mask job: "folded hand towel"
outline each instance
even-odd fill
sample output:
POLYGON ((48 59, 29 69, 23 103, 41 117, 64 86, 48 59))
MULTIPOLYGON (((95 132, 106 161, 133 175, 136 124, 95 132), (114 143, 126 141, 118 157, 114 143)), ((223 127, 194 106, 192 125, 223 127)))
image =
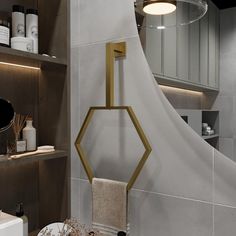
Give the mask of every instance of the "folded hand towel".
POLYGON ((98 230, 104 235, 108 236, 117 235, 117 231, 127 231, 127 183, 103 179, 94 178, 92 184, 93 206, 93 227, 98 230))

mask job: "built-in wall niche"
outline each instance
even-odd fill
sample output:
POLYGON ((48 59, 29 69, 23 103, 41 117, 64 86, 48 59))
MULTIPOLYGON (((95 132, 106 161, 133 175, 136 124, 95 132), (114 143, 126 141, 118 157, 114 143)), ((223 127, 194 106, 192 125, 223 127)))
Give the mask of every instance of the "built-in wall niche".
POLYGON ((168 86, 159 85, 161 89, 165 95, 168 100, 175 109, 201 109, 202 106, 203 92, 196 91, 180 88, 168 86))
POLYGON ((182 117, 189 126, 201 137, 212 146, 217 149, 219 149, 219 111, 215 110, 211 110, 183 109, 177 109, 178 114, 182 117), (205 123, 209 126, 210 126, 213 131, 214 129, 214 134, 210 135, 207 135, 203 134, 202 124, 205 123))
POLYGON ((37 67, 39 70, 17 67, 13 65, 0 64, 0 96, 10 101, 13 105, 17 113, 28 114, 32 114, 34 121, 34 125, 37 130, 37 145, 54 145, 56 149, 55 153, 42 155, 32 156, 13 161, 9 161, 7 156, 0 157, 0 188, 5 190, 1 192, 0 201, 0 209, 13 215, 16 203, 23 202, 26 207, 25 212, 29 217, 29 226, 30 232, 35 232, 35 236, 39 229, 50 223, 57 221, 61 221, 70 216, 69 207, 69 168, 68 147, 70 142, 68 134, 69 109, 68 106, 68 91, 69 86, 68 73, 68 53, 69 49, 68 24, 69 1, 63 0, 2 0, 0 6, 0 11, 12 11, 12 5, 17 4, 23 5, 27 8, 38 8, 39 12, 39 54, 45 53, 56 56, 56 58, 46 57, 41 55, 24 52, 16 50, 10 48, 0 47, 0 60, 7 63, 37 67))

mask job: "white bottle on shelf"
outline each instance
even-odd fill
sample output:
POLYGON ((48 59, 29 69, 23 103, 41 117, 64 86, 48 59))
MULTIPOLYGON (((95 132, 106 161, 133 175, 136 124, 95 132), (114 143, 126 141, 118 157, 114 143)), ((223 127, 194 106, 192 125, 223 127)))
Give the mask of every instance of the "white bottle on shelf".
POLYGON ((32 39, 33 41, 33 51, 34 53, 38 53, 38 11, 35 9, 27 9, 26 14, 26 35, 27 37, 32 39))
POLYGON ((36 149, 36 130, 33 126, 33 122, 32 118, 28 118, 26 121, 26 126, 23 130, 23 140, 26 140, 26 150, 29 151, 35 151, 36 149))
POLYGON ((24 7, 19 5, 13 5, 12 18, 12 37, 25 37, 25 14, 24 7))

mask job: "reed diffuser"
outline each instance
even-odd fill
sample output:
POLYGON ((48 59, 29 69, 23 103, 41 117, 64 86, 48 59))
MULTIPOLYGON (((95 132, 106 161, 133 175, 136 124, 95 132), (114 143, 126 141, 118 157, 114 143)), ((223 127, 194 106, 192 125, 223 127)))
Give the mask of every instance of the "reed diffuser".
POLYGON ((16 114, 14 119, 13 126, 12 125, 15 138, 15 144, 16 148, 15 149, 17 153, 25 152, 26 150, 26 141, 24 140, 20 140, 21 132, 24 127, 26 121, 28 117, 28 114, 27 116, 19 114, 16 114))

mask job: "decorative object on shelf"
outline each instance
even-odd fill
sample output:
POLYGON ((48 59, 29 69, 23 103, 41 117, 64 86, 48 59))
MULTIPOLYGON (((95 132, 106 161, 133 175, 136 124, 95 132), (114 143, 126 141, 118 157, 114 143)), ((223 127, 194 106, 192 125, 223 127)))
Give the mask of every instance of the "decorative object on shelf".
POLYGON ((31 52, 32 54, 33 50, 33 39, 24 37, 15 37, 11 38, 11 48, 18 50, 27 52, 31 52))
POLYGON ((155 15, 164 15, 169 14, 175 11, 176 11, 176 1, 174 0, 147 0, 149 1, 144 1, 143 6, 143 11, 148 14, 155 15))
POLYGON ((28 219, 26 215, 24 213, 23 203, 21 203, 17 205, 16 212, 16 216, 22 219, 23 223, 23 236, 28 236, 28 219))
POLYGON ((6 19, 1 18, 0 21, 0 46, 9 47, 10 47, 10 22, 6 19))
POLYGON ((93 115, 96 111, 100 111, 104 110, 106 111, 123 110, 127 112, 132 122, 143 145, 145 150, 137 166, 132 174, 127 186, 127 191, 129 191, 132 187, 140 173, 144 165, 152 150, 148 140, 139 122, 131 106, 115 106, 114 103, 114 62, 116 58, 123 58, 126 54, 126 42, 121 42, 119 43, 107 43, 106 48, 106 65, 107 69, 106 70, 106 106, 94 107, 90 107, 90 108, 83 123, 80 131, 75 142, 75 145, 80 158, 89 180, 91 184, 94 177, 94 174, 83 149, 81 143, 89 124, 92 119, 93 115))
MULTIPOLYGON (((16 114, 14 118, 13 126, 13 130, 15 137, 15 151, 18 153, 27 151, 26 150, 26 140, 20 140, 20 138, 21 132, 23 128, 28 117, 20 114, 16 114)), ((10 153, 14 152, 13 149, 10 153)))
POLYGON ((145 18, 149 17, 148 20, 142 20, 142 26, 140 23, 137 28, 161 29, 172 27, 176 27, 190 24, 196 21, 201 19, 206 13, 208 9, 207 1, 203 0, 161 0, 163 1, 157 0, 138 0, 134 3, 135 5, 135 9, 137 13, 145 18), (172 14, 176 14, 176 21, 167 20, 174 15, 172 14))
POLYGON ((12 10, 12 37, 25 37, 25 15, 24 6, 18 5, 13 5, 12 10))
POLYGON ((11 127, 14 121, 14 116, 15 114, 14 109, 12 105, 9 101, 7 101, 2 98, 0 98, 0 133, 4 131, 5 131, 11 127))
POLYGON ((26 140, 27 145, 26 150, 28 151, 32 151, 36 150, 36 130, 33 126, 33 119, 30 117, 28 117, 26 121, 26 126, 23 130, 23 140, 26 140))
POLYGON ((202 135, 204 136, 208 136, 216 134, 215 133, 215 131, 206 123, 202 123, 202 135))
POLYGON ((59 222, 57 223, 53 223, 43 228, 38 234, 38 236, 103 236, 99 233, 100 232, 95 230, 85 226, 86 225, 81 224, 79 220, 75 219, 68 219, 63 223, 59 222))
POLYGON ((51 153, 51 152, 55 152, 55 150, 54 146, 41 146, 39 147, 38 147, 36 151, 30 152, 25 153, 16 155, 12 155, 7 159, 11 160, 12 158, 12 160, 17 159, 24 157, 40 154, 51 153))
POLYGON ((38 10, 34 9, 27 9, 26 14, 26 37, 31 38, 33 41, 33 51, 34 53, 38 53, 38 10))
POLYGON ((0 154, 6 154, 7 152, 7 145, 8 147, 7 140, 7 132, 6 132, 12 125, 14 121, 14 116, 15 114, 14 109, 10 102, 0 98, 0 154))

